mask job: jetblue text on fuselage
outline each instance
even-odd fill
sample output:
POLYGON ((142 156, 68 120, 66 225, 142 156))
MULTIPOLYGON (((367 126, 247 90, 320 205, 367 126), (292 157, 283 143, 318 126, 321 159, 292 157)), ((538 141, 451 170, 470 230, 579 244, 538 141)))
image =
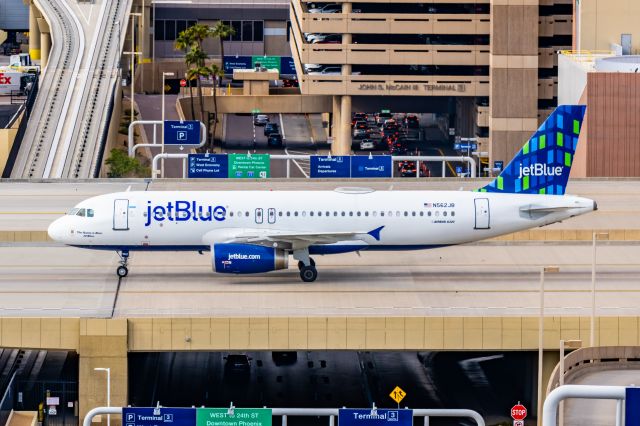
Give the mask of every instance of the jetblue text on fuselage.
POLYGON ((563 168, 562 166, 557 166, 553 167, 546 164, 535 163, 528 166, 524 166, 521 164, 519 168, 519 178, 522 178, 524 176, 559 176, 562 174, 563 168))
POLYGON ((226 214, 226 210, 223 206, 201 205, 196 201, 177 200, 175 201, 170 201, 165 204, 157 205, 153 205, 151 201, 147 201, 146 216, 145 226, 150 226, 153 221, 161 222, 166 220, 179 222, 192 221, 198 221, 209 222, 213 220, 220 221, 225 220, 226 214))

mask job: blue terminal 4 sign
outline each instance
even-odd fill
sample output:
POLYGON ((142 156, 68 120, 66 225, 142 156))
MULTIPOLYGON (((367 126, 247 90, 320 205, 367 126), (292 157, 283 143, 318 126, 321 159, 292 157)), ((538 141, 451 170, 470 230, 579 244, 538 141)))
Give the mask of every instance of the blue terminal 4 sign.
POLYGON ((124 407, 122 412, 123 426, 195 426, 196 422, 196 409, 192 408, 138 408, 124 407))
POLYGON ((374 156, 355 156, 351 157, 351 178, 389 178, 393 176, 392 157, 385 155, 376 155, 374 156))
POLYGON ((339 409, 339 426, 412 426, 413 420, 413 411, 409 409, 378 409, 374 410, 368 409, 339 409))
POLYGON ((164 145, 200 146, 201 141, 200 136, 201 130, 200 121, 172 121, 166 120, 164 124, 164 145))

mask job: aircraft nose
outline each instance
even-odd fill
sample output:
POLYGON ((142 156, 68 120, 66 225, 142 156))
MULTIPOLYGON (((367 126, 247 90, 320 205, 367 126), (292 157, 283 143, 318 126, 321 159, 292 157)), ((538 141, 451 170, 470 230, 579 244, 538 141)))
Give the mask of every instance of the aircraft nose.
POLYGON ((63 236, 63 225, 61 219, 56 220, 50 224, 47 231, 50 238, 55 241, 61 241, 61 240, 63 236))

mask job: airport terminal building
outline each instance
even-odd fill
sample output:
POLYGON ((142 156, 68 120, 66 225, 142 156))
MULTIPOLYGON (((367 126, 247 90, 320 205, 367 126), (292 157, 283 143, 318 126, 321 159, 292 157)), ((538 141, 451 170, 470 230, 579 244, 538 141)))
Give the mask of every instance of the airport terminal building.
POLYGON ((557 66, 556 51, 572 47, 572 0, 442 0, 336 1, 339 11, 331 4, 291 0, 290 10, 291 32, 290 42, 303 94, 333 96, 334 127, 338 143, 347 151, 350 128, 351 111, 361 110, 379 96, 388 96, 387 106, 405 105, 404 111, 446 112, 456 120, 449 124, 460 137, 478 137, 480 151, 488 151, 492 160, 508 161, 557 103, 557 66), (304 64, 320 64, 330 72, 307 71, 304 64), (319 34, 329 40, 313 40, 319 34))

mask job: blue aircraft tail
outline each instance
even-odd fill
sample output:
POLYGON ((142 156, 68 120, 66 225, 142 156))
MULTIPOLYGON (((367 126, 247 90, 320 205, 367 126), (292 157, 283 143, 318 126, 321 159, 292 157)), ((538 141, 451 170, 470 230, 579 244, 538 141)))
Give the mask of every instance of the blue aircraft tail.
POLYGON ((585 112, 586 107, 581 105, 559 105, 493 182, 477 191, 482 192, 492 192, 564 195, 565 190, 574 156, 585 112))

